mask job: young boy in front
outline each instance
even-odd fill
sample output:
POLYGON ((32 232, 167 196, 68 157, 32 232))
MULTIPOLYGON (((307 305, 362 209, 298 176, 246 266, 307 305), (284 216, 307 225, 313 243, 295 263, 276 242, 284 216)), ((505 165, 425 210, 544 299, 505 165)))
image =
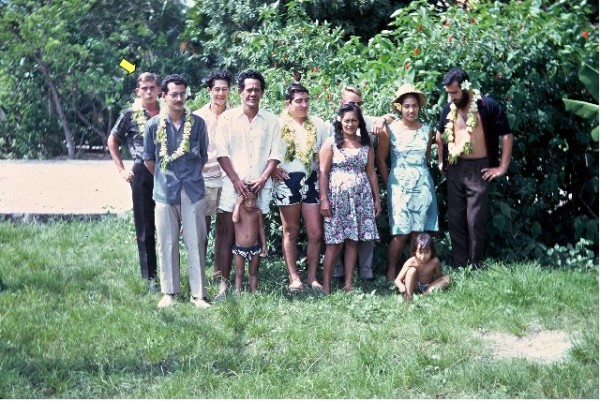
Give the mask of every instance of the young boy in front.
POLYGON ((234 255, 236 268, 235 284, 236 292, 241 293, 246 260, 249 265, 249 273, 250 291, 255 292, 258 287, 258 272, 261 256, 263 257, 267 255, 266 243, 262 211, 256 207, 257 195, 252 192, 248 192, 245 197, 241 195, 237 197, 236 203, 232 215, 232 219, 234 224, 235 238, 235 244, 231 250, 234 255))
POLYGON ((437 289, 444 289, 448 287, 451 281, 450 277, 443 274, 440 261, 436 254, 434 242, 433 238, 427 234, 420 234, 415 239, 411 248, 411 257, 404 264, 400 272, 395 280, 395 284, 400 292, 407 301, 411 301, 414 293, 419 293, 428 294, 437 289))

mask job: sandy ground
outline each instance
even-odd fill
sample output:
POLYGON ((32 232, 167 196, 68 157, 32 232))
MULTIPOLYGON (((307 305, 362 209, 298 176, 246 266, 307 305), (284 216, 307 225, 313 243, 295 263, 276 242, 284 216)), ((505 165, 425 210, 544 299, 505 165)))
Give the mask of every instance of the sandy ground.
POLYGON ((572 344, 568 334, 562 331, 557 331, 539 330, 525 336, 521 337, 499 332, 494 332, 486 334, 479 334, 479 337, 485 341, 490 349, 491 357, 496 359, 509 358, 524 358, 539 363, 554 363, 566 359, 569 351, 573 345, 572 344))
POLYGON ((112 160, 60 160, 42 161, 0 160, 0 217, 39 217, 61 215, 71 216, 78 215, 103 215, 108 213, 121 214, 131 209, 131 195, 129 185, 120 177, 112 160))

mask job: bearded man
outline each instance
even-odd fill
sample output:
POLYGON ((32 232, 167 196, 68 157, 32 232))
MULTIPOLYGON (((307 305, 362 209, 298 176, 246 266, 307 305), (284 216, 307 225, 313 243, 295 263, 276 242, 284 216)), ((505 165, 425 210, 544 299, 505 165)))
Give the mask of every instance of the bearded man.
POLYGON ((443 108, 439 119, 436 136, 438 150, 438 164, 442 173, 447 173, 448 213, 448 225, 452 246, 453 267, 472 265, 478 268, 482 262, 485 254, 485 239, 490 183, 502 177, 507 171, 512 154, 513 138, 506 114, 498 102, 491 98, 480 94, 478 90, 472 89, 468 74, 460 68, 456 67, 448 71, 443 82, 450 101, 443 108), (501 138, 501 156, 498 160, 498 150, 501 138))

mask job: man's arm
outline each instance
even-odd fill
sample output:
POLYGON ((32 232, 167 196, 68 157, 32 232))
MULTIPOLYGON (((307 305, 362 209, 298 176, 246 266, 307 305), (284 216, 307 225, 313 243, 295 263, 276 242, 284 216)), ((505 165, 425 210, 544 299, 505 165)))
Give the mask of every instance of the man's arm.
POLYGON ((145 159, 144 164, 148 170, 153 176, 155 172, 155 161, 153 160, 146 160, 145 159))
POLYGON ((486 168, 482 169, 482 178, 485 180, 490 181, 496 178, 505 174, 509 166, 512 154, 513 140, 513 134, 507 134, 502 136, 502 147, 500 165, 499 167, 491 168, 486 168))
POLYGON ((234 187, 234 189, 238 194, 245 195, 250 191, 243 180, 241 180, 235 171, 231 162, 230 158, 226 156, 221 156, 217 158, 220 165, 221 165, 221 169, 225 172, 230 179, 234 187))
POLYGON ((437 147, 438 153, 437 151, 438 157, 438 165, 439 171, 443 173, 443 141, 441 132, 437 131, 436 132, 436 141, 437 147))
POLYGON ((389 113, 380 117, 372 117, 371 133, 378 136, 383 133, 385 126, 391 124, 397 117, 393 114, 389 113))
POLYGON ((119 146, 119 140, 117 136, 114 132, 111 132, 108 137, 107 142, 108 147, 111 157, 118 169, 120 176, 127 182, 131 182, 133 175, 132 170, 125 168, 120 151, 119 146))

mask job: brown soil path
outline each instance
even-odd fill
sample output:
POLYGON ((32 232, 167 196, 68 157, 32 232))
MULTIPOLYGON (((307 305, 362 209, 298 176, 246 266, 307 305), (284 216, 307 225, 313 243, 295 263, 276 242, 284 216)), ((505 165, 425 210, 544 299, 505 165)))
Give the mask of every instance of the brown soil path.
POLYGON ((53 216, 96 216, 110 213, 121 214, 131 209, 131 197, 129 185, 121 179, 112 160, 47 160, 43 161, 7 160, 0 160, 0 217, 12 219, 45 218, 53 216))

